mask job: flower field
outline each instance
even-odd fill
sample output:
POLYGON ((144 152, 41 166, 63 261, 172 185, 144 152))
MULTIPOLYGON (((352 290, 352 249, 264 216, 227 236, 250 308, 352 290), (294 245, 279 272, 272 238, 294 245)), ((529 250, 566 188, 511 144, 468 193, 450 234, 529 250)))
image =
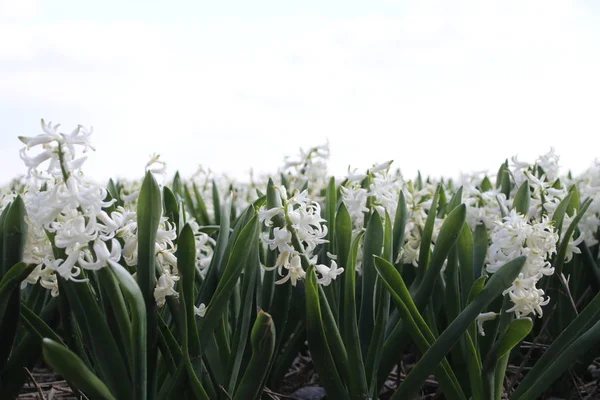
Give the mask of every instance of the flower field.
POLYGON ((307 352, 328 399, 410 399, 415 398, 480 399, 598 398, 600 391, 591 383, 600 352, 600 163, 577 176, 559 167, 559 158, 552 150, 530 164, 513 157, 503 162, 495 174, 474 173, 455 178, 405 178, 390 160, 363 171, 349 169, 345 177, 327 175, 328 146, 318 146, 302 152, 272 174, 240 183, 202 168, 189 178, 167 173, 166 164, 157 154, 140 171, 141 181, 113 180, 101 185, 85 174, 86 157, 95 157, 92 131, 80 126, 65 135, 58 126, 43 121, 40 135, 21 138, 22 176, 0 190, 0 400, 16 398, 28 379, 27 371, 42 361, 65 379, 73 391, 92 399, 276 399, 298 354, 307 352))

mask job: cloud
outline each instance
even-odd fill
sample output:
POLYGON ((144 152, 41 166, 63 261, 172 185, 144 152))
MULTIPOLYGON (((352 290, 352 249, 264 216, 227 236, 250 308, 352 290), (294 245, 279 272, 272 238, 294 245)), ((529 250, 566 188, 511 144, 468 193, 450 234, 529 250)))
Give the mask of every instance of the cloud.
POLYGON ((0 0, 0 21, 5 20, 17 20, 31 17, 37 15, 39 11, 39 0, 0 0))

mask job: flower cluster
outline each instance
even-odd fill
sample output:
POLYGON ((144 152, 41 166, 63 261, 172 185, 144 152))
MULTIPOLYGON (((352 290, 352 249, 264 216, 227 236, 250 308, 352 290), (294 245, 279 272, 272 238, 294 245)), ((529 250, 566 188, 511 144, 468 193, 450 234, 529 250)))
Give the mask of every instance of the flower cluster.
MULTIPOLYGON (((58 125, 47 124, 42 120, 43 134, 33 137, 19 137, 26 147, 21 150, 21 157, 28 168, 29 181, 24 194, 29 229, 24 254, 24 261, 37 266, 24 283, 31 284, 38 282, 54 296, 58 295, 58 278, 77 281, 86 279, 83 270, 95 271, 111 263, 120 263, 135 268, 138 262, 137 215, 135 209, 140 186, 136 183, 120 182, 120 199, 123 204, 116 207, 116 199, 111 199, 106 189, 87 180, 81 169, 87 157, 78 157, 77 150, 82 146, 84 152, 93 148, 89 141, 92 131, 79 126, 69 135, 58 132, 58 125), (41 152, 31 156, 31 149, 41 147, 41 152), (47 163, 47 167, 43 171, 40 166, 47 163)), ((162 272, 155 290, 155 300, 160 307, 164 304, 166 296, 177 296, 174 286, 178 276, 175 240, 177 236, 175 224, 163 216, 160 221, 155 244, 156 259, 162 272)), ((201 271, 206 270, 211 260, 215 241, 200 230, 200 226, 188 214, 186 218, 195 234, 197 267, 201 271)), ((164 175, 167 165, 154 154, 145 169, 155 174, 164 175)), ((5 195, 1 202, 8 203, 13 195, 5 195)))
POLYGON ((328 143, 313 147, 306 150, 300 149, 300 153, 297 158, 286 157, 284 165, 280 170, 280 174, 288 180, 289 187, 300 190, 305 184, 310 183, 310 194, 314 196, 318 196, 321 189, 326 187, 328 182, 327 169, 327 162, 329 158, 330 152, 328 143))
POLYGON ((482 173, 463 174, 459 182, 463 189, 463 201, 466 206, 467 214, 467 223, 473 230, 477 225, 482 224, 488 229, 492 229, 494 222, 502 218, 502 209, 507 208, 507 200, 505 194, 501 193, 500 189, 492 187, 488 179, 482 176, 482 173))
POLYGON ((326 225, 321 223, 325 221, 321 216, 321 207, 318 202, 309 199, 307 189, 288 198, 287 192, 284 187, 276 187, 280 194, 283 206, 268 209, 262 208, 259 212, 259 219, 268 227, 274 227, 270 233, 263 236, 263 241, 272 250, 277 249, 279 254, 275 266, 265 266, 266 271, 276 269, 282 278, 275 283, 282 284, 289 280, 295 286, 298 280, 304 278, 306 272, 302 264, 302 259, 315 266, 321 277, 318 281, 320 284, 327 285, 334 279, 343 272, 343 268, 338 268, 336 262, 332 259, 330 268, 322 264, 316 265, 317 257, 314 252, 318 245, 327 242, 325 238, 328 231, 326 225), (281 226, 273 226, 273 220, 276 216, 285 221, 281 226), (288 271, 283 277, 283 270, 288 271), (297 247, 292 243, 297 242, 297 247), (294 242, 294 234, 297 240, 294 242))
POLYGON ((18 137, 27 146, 21 150, 21 157, 28 169, 29 182, 24 197, 28 216, 26 220, 30 228, 25 251, 25 260, 37 265, 27 282, 34 283, 39 279, 42 285, 52 290, 52 294, 57 294, 56 273, 66 280, 80 280, 81 269, 95 270, 104 267, 108 261, 117 262, 120 258, 120 243, 114 238, 123 218, 122 210, 114 210, 109 214, 107 210, 115 200, 106 200, 108 196, 106 189, 87 180, 82 173, 81 168, 87 157, 78 157, 77 148, 83 147, 83 152, 93 148, 89 141, 92 131, 79 126, 70 134, 58 133, 58 125, 46 124, 42 119, 42 129, 44 133, 34 137, 18 137), (30 149, 40 147, 42 151, 31 157, 30 149), (42 172, 38 167, 47 162, 47 168, 42 172), (53 247, 59 250, 56 258, 52 251, 53 247))
MULTIPOLYGON (((360 174, 350 170, 346 178, 346 185, 341 187, 342 199, 351 216, 356 233, 364 229, 364 216, 371 206, 383 219, 387 215, 395 219, 400 190, 404 192, 408 214, 404 235, 404 243, 396 261, 405 264, 413 264, 416 268, 419 256, 421 237, 436 188, 436 184, 432 183, 419 184, 420 188, 415 187, 412 181, 405 182, 399 171, 391 172, 392 160, 375 165, 364 174, 360 174), (368 190, 363 187, 365 182, 368 182, 368 190)), ((444 218, 436 218, 432 240, 434 244, 440 229, 444 218)), ((361 271, 361 264, 357 262, 357 270, 361 271)), ((362 257, 359 253, 359 261, 362 257)))
MULTIPOLYGON (((411 264, 416 267, 418 266, 418 261, 420 253, 421 240, 422 234, 429 211, 431 209, 433 197, 436 189, 434 185, 430 184, 426 184, 420 191, 410 182, 409 182, 404 193, 405 193, 408 215, 405 231, 405 241, 397 262, 401 262, 404 264, 411 264)), ((433 232, 432 240, 435 244, 440 228, 444 220, 436 217, 433 232)))
POLYGON ((486 269, 489 273, 495 273, 503 264, 520 256, 527 257, 522 271, 509 288, 505 290, 503 294, 508 294, 514 306, 507 311, 514 312, 518 317, 529 315, 530 313, 542 315, 542 306, 548 304, 549 298, 544 296, 544 291, 535 286, 543 276, 553 275, 554 270, 548 260, 550 256, 556 252, 556 244, 558 240, 558 236, 549 220, 545 218, 538 222, 531 222, 524 216, 512 210, 508 216, 497 222, 491 232, 491 244, 488 250, 488 263, 486 269))
POLYGON ((357 230, 362 230, 364 226, 364 213, 369 211, 366 200, 370 200, 370 204, 384 219, 386 213, 392 217, 395 215, 398 202, 399 191, 403 185, 402 175, 390 173, 391 160, 380 164, 375 165, 364 174, 356 173, 356 170, 350 171, 350 168, 346 177, 346 185, 341 187, 341 192, 343 201, 353 221, 353 224, 357 230))

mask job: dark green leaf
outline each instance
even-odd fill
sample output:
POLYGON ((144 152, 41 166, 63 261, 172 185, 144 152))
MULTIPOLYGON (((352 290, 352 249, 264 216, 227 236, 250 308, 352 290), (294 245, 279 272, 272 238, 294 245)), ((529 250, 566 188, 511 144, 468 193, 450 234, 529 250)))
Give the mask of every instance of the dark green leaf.
POLYGON ((62 345, 50 339, 43 339, 43 350, 44 358, 49 365, 58 373, 77 388, 83 391, 90 400, 111 400, 116 399, 106 386, 81 360, 77 355, 62 345))

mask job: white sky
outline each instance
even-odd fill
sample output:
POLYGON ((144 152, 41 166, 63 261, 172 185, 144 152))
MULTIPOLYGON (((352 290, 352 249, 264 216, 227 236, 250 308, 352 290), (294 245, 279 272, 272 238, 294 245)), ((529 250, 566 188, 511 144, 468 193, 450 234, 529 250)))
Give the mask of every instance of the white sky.
POLYGON ((39 118, 59 122, 66 133, 79 124, 94 127, 93 142, 97 149, 83 168, 88 176, 103 180, 114 176, 140 177, 151 153, 159 152, 173 173, 177 168, 187 177, 201 164, 243 178, 251 166, 257 171, 275 171, 285 156, 329 140, 331 151, 330 171, 341 176, 349 164, 362 169, 390 158, 409 177, 419 169, 426 174, 452 176, 460 171, 495 170, 504 159, 518 153, 522 159, 531 161, 554 146, 564 168, 582 172, 600 153, 600 10, 597 2, 537 1, 465 1, 409 2, 396 0, 366 1, 153 1, 0 0, 0 183, 27 171, 19 157, 18 135, 33 136, 40 133, 39 118))

